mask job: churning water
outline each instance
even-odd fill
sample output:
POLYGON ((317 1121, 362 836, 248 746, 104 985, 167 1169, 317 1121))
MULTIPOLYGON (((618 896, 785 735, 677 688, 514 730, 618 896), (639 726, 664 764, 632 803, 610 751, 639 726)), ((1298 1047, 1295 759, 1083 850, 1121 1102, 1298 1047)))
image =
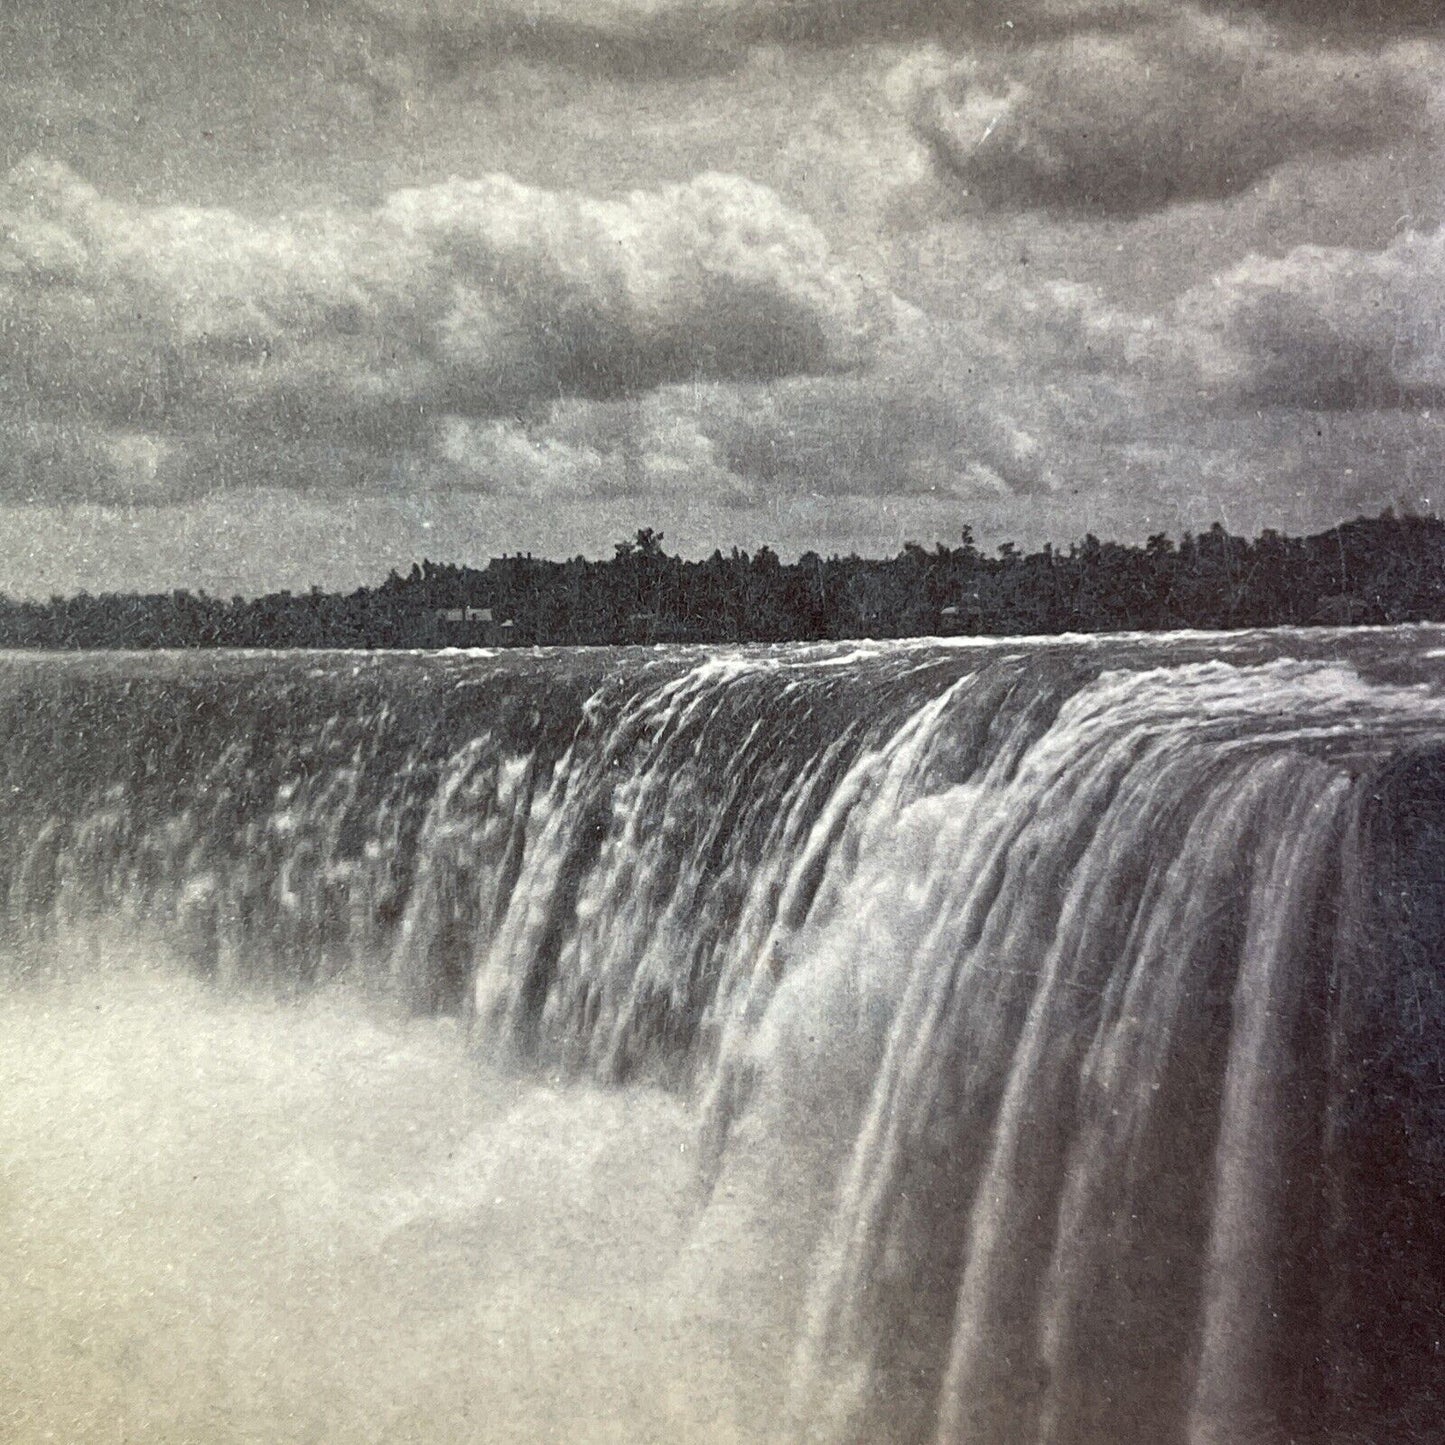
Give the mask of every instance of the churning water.
POLYGON ((1392 631, 495 655, 226 654, 6 658, 0 665, 0 948, 0 1437, 22 1441, 808 1441, 828 1445, 1374 1445, 1445 1437, 1445 632, 1392 631))

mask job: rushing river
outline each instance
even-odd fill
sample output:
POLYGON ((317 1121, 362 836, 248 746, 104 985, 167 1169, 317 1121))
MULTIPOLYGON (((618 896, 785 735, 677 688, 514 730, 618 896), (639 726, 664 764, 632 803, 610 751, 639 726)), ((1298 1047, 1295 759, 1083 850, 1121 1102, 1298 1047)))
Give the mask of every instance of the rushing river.
POLYGON ((479 655, 222 653, 0 657, 0 1415, 0 1438, 25 1442, 816 1442, 820 1445, 1376 1445, 1445 1442, 1445 629, 479 655))

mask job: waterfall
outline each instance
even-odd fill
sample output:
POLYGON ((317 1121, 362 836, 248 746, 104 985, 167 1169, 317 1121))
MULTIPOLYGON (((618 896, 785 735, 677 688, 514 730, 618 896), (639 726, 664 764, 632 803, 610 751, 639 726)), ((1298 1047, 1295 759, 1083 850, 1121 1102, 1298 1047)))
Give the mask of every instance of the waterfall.
POLYGON ((1437 1439, 1445 1386, 1438 1322, 1445 1299, 1445 1005, 1445 671, 1435 629, 1388 632, 483 655, 233 654, 7 659, 0 663, 0 898, 10 967, 38 978, 77 929, 148 931, 220 987, 282 992, 345 987, 467 1020, 473 1050, 506 1070, 674 1092, 695 1114, 700 1215, 745 1195, 803 1241, 779 1438, 839 1445, 1227 1445, 1437 1439))

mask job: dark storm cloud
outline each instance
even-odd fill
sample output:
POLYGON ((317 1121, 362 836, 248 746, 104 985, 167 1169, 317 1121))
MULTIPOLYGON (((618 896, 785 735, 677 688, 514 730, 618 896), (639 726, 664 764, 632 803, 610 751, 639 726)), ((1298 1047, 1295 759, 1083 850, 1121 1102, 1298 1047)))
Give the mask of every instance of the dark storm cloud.
MULTIPOLYGON (((630 79, 725 70, 756 45, 830 47, 875 42, 907 44, 927 40, 955 46, 989 43, 1032 44, 1082 32, 1109 33, 1193 10, 1186 0, 334 0, 329 9, 352 18, 390 46, 421 54, 441 77, 514 57, 630 79)), ((1224 16, 1264 15, 1316 38, 1365 40, 1437 29, 1441 22, 1438 0, 1206 0, 1205 8, 1224 16)))
POLYGON ((904 43, 921 39, 965 42, 983 37, 1037 40, 1085 26, 1115 26, 1151 9, 1159 0, 480 0, 340 0, 339 9, 392 45, 423 54, 440 77, 514 57, 630 79, 727 70, 755 45, 828 47, 875 41, 904 43))
POLYGON ((1366 37, 1372 35, 1438 31, 1442 24, 1441 0, 1237 0, 1233 8, 1244 10, 1252 9, 1276 19, 1298 24, 1317 34, 1338 34, 1366 37))
POLYGON ((262 221, 220 208, 150 207, 111 201, 62 166, 34 160, 14 170, 0 189, 0 392, 52 416, 75 416, 107 432, 250 433, 283 438, 337 437, 351 446, 400 447, 442 415, 484 418, 543 411, 560 397, 618 398, 681 380, 752 380, 844 370, 864 362, 888 312, 881 297, 838 267, 818 231, 764 188, 734 177, 712 176, 611 201, 532 188, 499 176, 397 192, 371 212, 326 211, 262 221))
POLYGON ((1241 23, 1192 12, 1121 35, 1087 34, 1008 54, 982 54, 920 76, 914 102, 914 126, 935 156, 939 171, 975 204, 988 207, 1131 216, 1179 203, 1224 198, 1242 191, 1285 162, 1313 156, 1342 157, 1422 137, 1431 123, 1437 52, 1415 44, 1369 51, 1284 44, 1257 22, 1241 23))

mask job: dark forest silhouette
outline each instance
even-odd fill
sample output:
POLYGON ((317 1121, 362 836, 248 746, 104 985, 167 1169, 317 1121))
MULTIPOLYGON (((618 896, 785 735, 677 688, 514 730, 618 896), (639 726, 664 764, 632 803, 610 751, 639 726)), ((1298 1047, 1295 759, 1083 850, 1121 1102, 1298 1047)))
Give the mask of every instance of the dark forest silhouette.
POLYGON ((1088 537, 1064 551, 1049 546, 1027 555, 1008 542, 985 556, 965 526, 958 546, 909 544, 888 560, 806 554, 787 565, 769 547, 690 561, 665 552, 663 534, 642 528, 607 560, 549 561, 521 555, 494 558, 483 569, 424 561, 374 587, 336 595, 319 590, 225 600, 199 592, 57 596, 44 603, 0 598, 0 646, 36 648, 283 647, 367 647, 768 641, 959 634, 995 635, 1445 621, 1445 521, 1385 512, 1300 539, 1269 530, 1252 540, 1230 534, 1221 526, 1175 541, 1160 533, 1138 547, 1088 537))

